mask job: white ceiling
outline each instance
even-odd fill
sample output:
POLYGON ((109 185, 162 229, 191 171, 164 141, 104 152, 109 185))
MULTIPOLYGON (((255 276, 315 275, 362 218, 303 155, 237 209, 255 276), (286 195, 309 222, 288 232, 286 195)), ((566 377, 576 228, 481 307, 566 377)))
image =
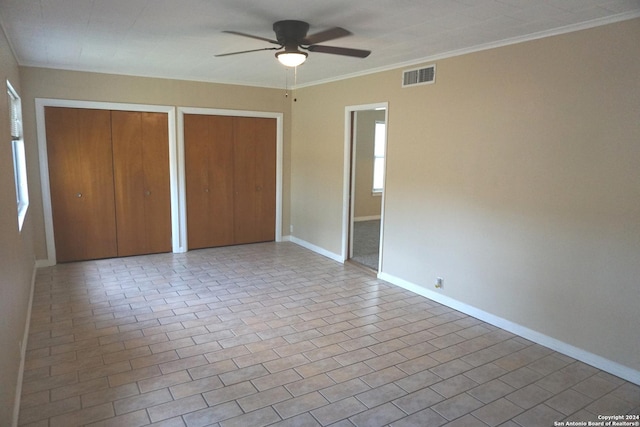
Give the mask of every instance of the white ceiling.
POLYGON ((265 42, 222 33, 221 30, 233 30, 273 39, 272 22, 284 19, 298 19, 311 23, 310 34, 335 26, 345 27, 354 35, 324 43, 328 45, 373 50, 369 58, 361 59, 311 52, 306 63, 298 68, 296 84, 302 86, 419 62, 455 54, 608 23, 640 16, 640 0, 300 0, 0 0, 0 20, 20 65, 74 70, 275 87, 293 84, 294 75, 277 62, 273 50, 216 58, 215 54, 274 46, 265 42))

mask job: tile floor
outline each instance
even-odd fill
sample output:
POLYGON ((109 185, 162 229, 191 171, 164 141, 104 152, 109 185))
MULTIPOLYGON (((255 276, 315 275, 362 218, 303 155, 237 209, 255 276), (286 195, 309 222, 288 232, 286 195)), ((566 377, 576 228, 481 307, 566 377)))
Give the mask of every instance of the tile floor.
POLYGON ((38 270, 19 421, 21 426, 219 426, 223 427, 290 426, 549 426, 561 420, 594 421, 598 415, 640 414, 640 388, 590 366, 380 280, 355 267, 334 262, 291 243, 267 243, 214 249, 67 264, 38 270))

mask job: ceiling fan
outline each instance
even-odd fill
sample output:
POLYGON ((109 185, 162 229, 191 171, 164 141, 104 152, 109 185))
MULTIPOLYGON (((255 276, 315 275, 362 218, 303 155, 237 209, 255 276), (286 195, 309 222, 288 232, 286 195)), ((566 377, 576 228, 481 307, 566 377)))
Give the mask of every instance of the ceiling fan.
POLYGON ((220 57, 266 50, 283 50, 274 54, 284 66, 294 67, 303 63, 306 59, 308 54, 300 49, 312 52, 317 52, 361 58, 366 58, 372 51, 323 45, 317 44, 351 35, 349 31, 339 27, 334 27, 311 35, 307 35, 310 25, 306 22, 295 20, 282 20, 274 23, 273 28, 276 36, 276 40, 235 31, 223 31, 223 32, 264 41, 279 46, 214 55, 220 57))

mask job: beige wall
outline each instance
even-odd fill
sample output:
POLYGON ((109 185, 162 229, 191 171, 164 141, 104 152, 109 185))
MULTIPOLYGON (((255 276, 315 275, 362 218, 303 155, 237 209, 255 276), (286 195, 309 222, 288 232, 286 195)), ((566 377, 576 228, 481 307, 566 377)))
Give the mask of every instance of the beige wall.
POLYGON ((381 212, 381 194, 373 195, 372 191, 373 185, 373 169, 374 147, 375 125, 376 121, 380 121, 384 122, 386 113, 382 110, 364 110, 355 112, 356 117, 355 158, 355 179, 354 194, 355 198, 354 207, 354 218, 380 216, 381 212))
MULTIPOLYGON (((0 426, 10 425, 12 417, 21 356, 19 344, 23 340, 34 266, 33 237, 32 228, 35 216, 33 209, 29 207, 21 233, 18 229, 17 213, 13 161, 7 91, 5 81, 9 80, 16 91, 23 96, 17 63, 9 47, 4 33, 0 29, 0 83, 2 87, 0 94, 0 253, 0 328, 0 426)), ((29 175, 28 179, 30 191, 39 184, 29 175)), ((29 167, 38 161, 33 158, 26 158, 29 167)), ((35 144, 34 140, 28 139, 24 142, 28 146, 35 144)))
MULTIPOLYGON (((283 234, 288 234, 289 212, 289 157, 290 99, 285 97, 285 90, 184 81, 81 72, 23 67, 20 71, 24 89, 23 101, 25 133, 30 140, 36 141, 35 98, 48 98, 91 101, 160 105, 272 112, 284 112, 283 195, 283 234)), ((41 191, 39 187, 40 177, 38 165, 34 163, 31 167, 33 175, 37 177, 38 186, 33 192, 35 217, 36 253, 39 260, 47 258, 41 191)), ((33 158, 38 158, 37 147, 34 143, 29 154, 33 158)))
POLYGON ((401 69, 297 90, 293 109, 291 218, 296 238, 340 255, 342 238, 344 136, 344 106, 389 101, 389 113, 382 273, 431 290, 437 276, 445 279, 443 295, 640 372, 640 315, 640 167, 640 19, 605 26, 437 61, 436 84, 401 89, 401 69))

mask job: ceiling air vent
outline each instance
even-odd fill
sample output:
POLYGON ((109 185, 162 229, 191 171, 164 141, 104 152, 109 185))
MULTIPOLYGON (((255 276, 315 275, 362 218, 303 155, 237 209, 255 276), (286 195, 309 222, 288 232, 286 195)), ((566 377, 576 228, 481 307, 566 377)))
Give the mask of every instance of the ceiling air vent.
POLYGON ((410 86, 419 85, 430 84, 435 83, 435 64, 427 67, 420 68, 416 69, 406 70, 403 73, 403 80, 402 87, 406 87, 410 86))

